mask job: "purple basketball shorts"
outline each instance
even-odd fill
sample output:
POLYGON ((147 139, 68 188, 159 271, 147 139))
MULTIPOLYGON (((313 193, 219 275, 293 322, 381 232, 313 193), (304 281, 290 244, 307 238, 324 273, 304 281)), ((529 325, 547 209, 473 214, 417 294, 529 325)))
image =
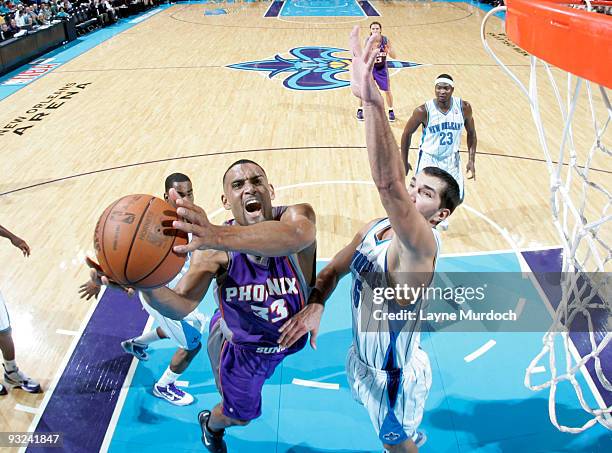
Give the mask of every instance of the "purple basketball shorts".
POLYGON ((389 91, 389 77, 388 70, 386 66, 379 69, 373 67, 373 75, 374 79, 378 86, 381 91, 389 91))

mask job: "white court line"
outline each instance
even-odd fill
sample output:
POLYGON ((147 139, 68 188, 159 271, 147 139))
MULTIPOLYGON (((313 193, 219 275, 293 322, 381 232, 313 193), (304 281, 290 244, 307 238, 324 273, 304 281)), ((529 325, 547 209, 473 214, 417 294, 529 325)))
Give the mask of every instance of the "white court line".
POLYGON ((489 341, 479 348, 473 352, 464 357, 465 362, 469 363, 484 354, 490 349, 497 344, 495 340, 489 340, 489 341))
POLYGON ((524 298, 519 298, 518 302, 514 310, 515 316, 516 314, 517 319, 520 318, 521 315, 523 311, 524 307, 526 303, 526 299, 524 298))
POLYGON ((70 336, 78 336, 79 334, 79 332, 77 331, 61 329, 57 329, 56 332, 58 334, 70 336))
MULTIPOLYGON (((508 254, 517 252, 515 249, 499 249, 497 250, 486 251, 466 252, 444 253, 440 257, 455 257, 472 256, 476 256, 494 254, 508 254)), ((562 246, 558 245, 554 246, 543 246, 520 248, 520 252, 541 251, 558 249, 562 249, 562 246)))
POLYGON ((14 408, 19 411, 25 412, 33 414, 38 414, 40 410, 41 409, 37 408, 20 404, 16 404, 14 408))
POLYGON ((532 369, 531 374, 543 373, 546 372, 546 368, 543 366, 537 366, 532 369))
POLYGON ((314 388, 324 389, 331 390, 339 390, 339 384, 335 383, 329 383, 319 382, 308 380, 304 380, 295 378, 292 380, 292 384, 297 385, 314 388))
POLYGON ((437 273, 437 275, 443 282, 447 287, 451 288, 455 288, 455 286, 454 284, 446 274, 447 273, 441 272, 437 273))
POLYGON ((335 377, 344 375, 345 373, 345 371, 340 371, 335 373, 329 374, 312 380, 314 381, 318 381, 318 382, 335 377))
MULTIPOLYGON (((382 13, 379 12, 371 1, 370 2, 370 6, 378 15, 378 17, 383 17, 382 13)), ((376 16, 368 16, 364 9, 364 14, 368 17, 376 18, 376 16)), ((360 3, 358 2, 359 7, 363 9, 360 3)))
POLYGON ((208 386, 214 386, 216 385, 215 380, 214 378, 208 378, 210 379, 198 381, 198 383, 190 386, 191 389, 200 388, 202 388, 208 386))
POLYGON ((185 388, 189 387, 190 382, 188 381, 177 380, 176 382, 175 380, 175 384, 177 387, 181 387, 185 388))
MULTIPOLYGON (((43 400, 38 409, 27 431, 28 432, 34 432, 47 405, 52 396, 59 381, 77 345, 81 335, 73 336, 73 340, 62 360, 55 376, 49 387, 45 392, 43 400)), ((100 299, 104 293, 106 288, 107 287, 103 286, 95 303, 92 303, 89 310, 84 317, 79 330, 82 333, 86 327, 98 304, 100 299)), ((27 447, 21 447, 18 453, 25 453, 27 447)))
MULTIPOLYGON (((100 448, 100 452, 107 452, 109 447, 127 396, 134 375, 139 361, 136 357, 133 357, 131 364, 122 387, 114 410, 101 446, 100 448)), ((149 316, 143 332, 150 330, 154 320, 152 316, 149 316)))

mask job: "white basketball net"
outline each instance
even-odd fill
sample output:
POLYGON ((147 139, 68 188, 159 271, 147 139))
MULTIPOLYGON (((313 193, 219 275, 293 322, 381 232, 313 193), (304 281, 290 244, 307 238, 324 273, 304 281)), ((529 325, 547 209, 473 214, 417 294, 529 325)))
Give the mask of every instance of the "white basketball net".
MULTIPOLYGON (((609 171, 612 167, 610 134, 606 137, 612 118, 612 109, 606 88, 567 73, 567 94, 564 100, 550 65, 534 56, 530 56, 530 76, 528 89, 491 50, 486 40, 485 29, 487 21, 492 15, 507 8, 501 7, 492 10, 484 18, 481 29, 481 39, 486 50, 527 96, 550 176, 551 202, 553 221, 563 245, 563 264, 562 299, 556 311, 551 329, 544 336, 542 350, 532 361, 526 371, 525 385, 533 391, 549 388, 549 413, 551 421, 561 431, 576 433, 584 431, 598 422, 612 430, 612 406, 607 406, 595 391, 596 407, 591 407, 585 400, 581 386, 576 376, 579 371, 592 387, 593 380, 584 366, 589 361, 593 361, 596 377, 602 387, 612 393, 612 385, 603 372, 599 356, 612 340, 611 326, 597 326, 591 317, 592 309, 604 309, 611 313, 612 295, 609 274, 612 266, 611 233, 610 229, 612 193, 602 182, 606 175, 601 169, 609 171), (577 427, 564 426, 557 421, 556 406, 557 385, 565 381, 570 382, 582 407, 590 416, 584 425, 577 427), (551 140, 552 135, 545 130, 541 116, 537 72, 546 72, 561 114, 561 140, 551 140), (591 353, 581 356, 572 342, 567 328, 578 315, 587 319, 591 353), (591 114, 591 125, 575 120, 577 101, 586 94, 591 114), (532 373, 542 371, 540 361, 548 354, 549 380, 539 385, 531 385, 532 373), (592 126, 592 143, 580 143, 574 141, 574 130, 582 132, 592 126), (557 370, 556 357, 565 355, 565 371, 557 370), (551 146, 560 146, 553 160, 551 146), (559 355, 556 350, 562 343, 564 350, 559 355)), ((546 80, 540 86, 542 92, 546 80)))

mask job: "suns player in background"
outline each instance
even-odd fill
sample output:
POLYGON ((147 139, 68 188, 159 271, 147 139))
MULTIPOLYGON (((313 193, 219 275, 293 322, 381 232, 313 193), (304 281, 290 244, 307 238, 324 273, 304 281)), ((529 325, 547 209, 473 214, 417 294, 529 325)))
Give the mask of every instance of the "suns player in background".
POLYGON ((435 226, 448 217, 459 203, 459 187, 451 175, 437 167, 427 167, 413 177, 407 189, 396 141, 385 116, 383 100, 369 73, 377 55, 373 37, 368 40, 365 53, 361 48, 359 29, 355 27, 351 35, 352 58, 351 85, 353 93, 364 102, 366 141, 371 173, 388 217, 370 222, 355 236, 352 242, 339 252, 317 276, 309 305, 318 310, 298 314, 284 325, 280 345, 288 346, 308 331, 317 334, 324 302, 328 299, 342 277, 350 272, 352 276, 351 303, 353 330, 353 343, 347 356, 346 371, 353 397, 366 408, 383 447, 393 453, 416 452, 425 440, 425 435, 417 430, 422 419, 425 402, 431 385, 431 371, 428 356, 420 347, 419 321, 392 321, 373 314, 376 309, 388 314, 401 307, 419 311, 423 306, 423 300, 399 300, 393 297, 379 302, 366 289, 374 284, 381 288, 409 287, 416 288, 430 286, 440 251, 440 239, 435 226))
MULTIPOLYGON (((387 61, 387 57, 396 58, 394 50, 388 37, 382 35, 382 25, 377 21, 370 23, 370 36, 374 37, 374 44, 378 49, 378 51, 374 65, 372 69, 372 75, 378 86, 385 94, 388 107, 388 115, 389 121, 393 122, 396 118, 393 108, 393 99, 387 61)), ((359 105, 356 116, 359 121, 364 121, 364 114, 361 100, 359 100, 359 105)))
POLYGON ((422 125, 422 138, 419 150, 415 173, 426 167, 433 166, 443 169, 452 175, 459 183, 461 202, 464 198, 464 180, 461 167, 459 148, 461 141, 461 131, 465 127, 467 134, 467 143, 469 156, 466 171, 467 179, 475 179, 475 161, 477 142, 477 138, 471 105, 466 101, 453 96, 455 82, 449 74, 440 74, 435 81, 435 98, 416 108, 405 126, 401 141, 401 154, 406 175, 411 168, 409 161, 409 151, 412 134, 422 125))
MULTIPOLYGON (((12 332, 10 320, 6 305, 0 292, 0 349, 3 357, 4 379, 8 387, 19 388, 31 393, 37 393, 41 392, 41 388, 38 382, 24 374, 18 367, 15 360, 15 348, 12 336, 12 332)), ((0 236, 9 239, 14 246, 21 250, 25 258, 30 255, 30 248, 26 242, 0 225, 0 236)), ((5 395, 8 393, 4 385, 0 384, 0 395, 5 395)))
MULTIPOLYGON (((198 415, 204 446, 212 453, 226 453, 227 447, 224 439, 225 429, 232 426, 244 426, 261 415, 262 387, 283 359, 303 348, 307 340, 306 334, 287 349, 279 345, 279 327, 298 312, 309 313, 314 306, 305 307, 316 272, 316 237, 315 214, 308 203, 273 207, 274 189, 262 167, 253 161, 241 160, 231 164, 223 176, 222 204, 235 218, 222 225, 211 224, 202 208, 194 205, 187 197, 179 198, 175 190, 170 190, 170 199, 180 207, 176 211, 185 221, 175 222, 174 227, 193 235, 188 245, 174 248, 178 253, 193 252, 189 269, 173 290, 166 287, 139 292, 151 307, 167 318, 182 320, 196 309, 213 281, 215 297, 220 308, 211 319, 208 350, 212 368, 222 401, 211 410, 204 410, 198 415)), ((100 276, 106 284, 112 283, 104 276, 100 276)))
MULTIPOLYGON (((156 321, 158 327, 137 337, 123 341, 121 345, 125 352, 133 355, 141 361, 146 361, 149 357, 147 350, 151 343, 164 339, 170 339, 176 344, 177 348, 168 367, 153 387, 153 394, 177 406, 183 406, 191 404, 194 400, 193 396, 176 386, 176 382, 188 367, 201 348, 201 333, 207 321, 206 316, 197 311, 190 312, 183 320, 176 320, 165 317, 148 305, 138 293, 144 308, 156 321)), ((194 198, 192 183, 188 176, 181 173, 173 173, 166 178, 165 183, 164 199, 175 208, 174 202, 168 196, 170 189, 174 189, 182 197, 193 202, 194 198)), ((102 283, 96 272, 92 268, 90 280, 80 287, 81 298, 89 299, 98 295, 102 283)), ((189 269, 190 258, 190 253, 183 267, 174 280, 168 284, 168 288, 174 288, 180 279, 189 269)))

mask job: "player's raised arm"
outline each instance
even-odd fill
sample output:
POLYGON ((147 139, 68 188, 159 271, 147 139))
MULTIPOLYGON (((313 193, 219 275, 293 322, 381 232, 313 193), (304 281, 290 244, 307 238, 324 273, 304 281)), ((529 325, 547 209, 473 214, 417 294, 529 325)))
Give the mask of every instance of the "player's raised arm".
POLYGON ((181 320, 196 308, 204 297, 213 279, 217 274, 227 263, 227 255, 223 252, 211 250, 193 252, 190 265, 188 270, 178 283, 174 290, 164 287, 148 290, 140 290, 143 300, 162 315, 171 319, 181 320))
POLYGON ((355 27, 352 32, 350 42, 353 55, 353 62, 351 68, 351 86, 353 93, 363 101, 366 112, 366 141, 371 172, 384 208, 388 215, 392 226, 402 246, 412 253, 424 256, 435 252, 435 242, 430 230, 431 226, 417 210, 409 194, 405 184, 404 167, 401 161, 398 147, 385 115, 383 99, 378 91, 370 74, 376 53, 371 48, 372 36, 369 40, 364 52, 359 42, 359 28, 355 27))
POLYGON ((467 134, 467 141, 469 156, 468 162, 466 167, 467 179, 475 179, 475 159, 477 144, 477 137, 471 104, 463 100, 462 110, 463 108, 464 124, 467 134))
POLYGON ((313 245, 316 238, 316 216, 310 204, 299 204, 288 207, 281 217, 279 221, 266 221, 246 226, 234 225, 217 227, 216 242, 210 247, 221 250, 231 250, 268 257, 285 256, 299 252, 313 245))
POLYGON ((401 157, 404 167, 405 174, 407 175, 412 168, 409 162, 409 153, 412 135, 421 125, 425 125, 427 121, 427 112, 424 104, 414 110, 405 127, 401 139, 401 157))

